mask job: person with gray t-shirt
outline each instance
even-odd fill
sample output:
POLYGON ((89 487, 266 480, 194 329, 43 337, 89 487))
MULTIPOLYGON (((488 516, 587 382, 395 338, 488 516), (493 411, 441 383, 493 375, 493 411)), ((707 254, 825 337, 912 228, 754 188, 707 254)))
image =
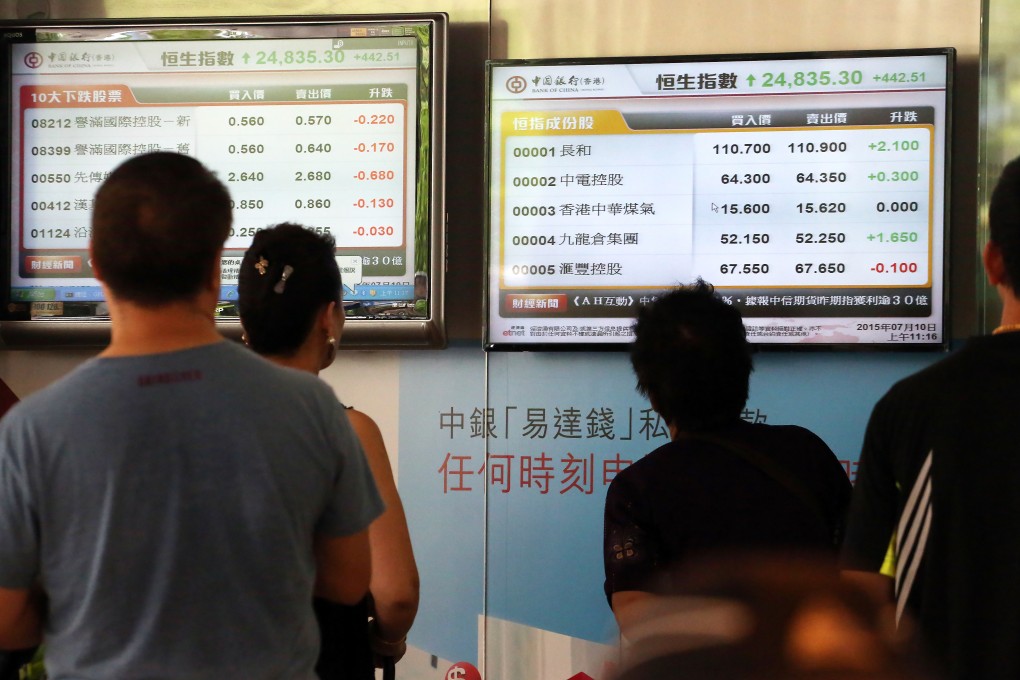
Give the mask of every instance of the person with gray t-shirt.
POLYGON ((45 642, 47 671, 53 679, 110 678, 288 678, 311 680, 319 642, 311 601, 313 593, 341 602, 356 603, 367 590, 370 565, 366 527, 383 509, 358 441, 332 390, 313 376, 273 365, 217 334, 213 314, 219 288, 218 257, 230 225, 229 197, 223 185, 195 160, 175 154, 159 153, 136 157, 114 171, 98 192, 93 218, 92 258, 110 306, 113 329, 110 347, 61 380, 24 400, 0 422, 0 648, 15 649, 45 642))

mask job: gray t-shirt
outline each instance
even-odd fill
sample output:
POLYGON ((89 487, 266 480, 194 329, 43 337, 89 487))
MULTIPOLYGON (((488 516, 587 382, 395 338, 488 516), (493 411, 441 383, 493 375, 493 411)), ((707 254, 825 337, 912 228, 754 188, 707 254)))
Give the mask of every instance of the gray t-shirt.
POLYGON ((49 598, 45 635, 48 671, 55 680, 93 678, 141 679, 312 678, 319 642, 311 604, 315 572, 313 534, 344 536, 364 530, 383 508, 359 443, 340 404, 328 386, 310 374, 277 367, 232 342, 156 355, 92 359, 58 382, 22 401, 0 421, 0 587, 23 590, 39 580, 49 598))

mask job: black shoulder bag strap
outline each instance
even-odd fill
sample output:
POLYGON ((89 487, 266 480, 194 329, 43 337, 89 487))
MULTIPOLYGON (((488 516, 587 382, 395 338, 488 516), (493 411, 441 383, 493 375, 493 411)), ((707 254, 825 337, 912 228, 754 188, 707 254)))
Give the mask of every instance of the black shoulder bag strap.
POLYGON ((20 676, 20 669, 26 664, 30 663, 34 657, 36 652, 36 648, 14 651, 6 651, 0 650, 0 680, 17 680, 20 676))
POLYGON ((830 536, 834 546, 838 547, 841 537, 835 534, 838 530, 831 525, 817 495, 805 486, 800 479, 792 474, 784 467, 769 457, 754 449, 741 443, 729 441, 720 437, 698 433, 682 434, 678 438, 706 442, 729 451, 759 470, 778 483, 803 504, 818 521, 830 536))

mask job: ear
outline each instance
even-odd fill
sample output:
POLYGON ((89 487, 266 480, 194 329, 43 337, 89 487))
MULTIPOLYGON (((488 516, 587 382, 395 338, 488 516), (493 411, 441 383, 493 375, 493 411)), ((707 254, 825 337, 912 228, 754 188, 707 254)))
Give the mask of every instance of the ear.
POLYGON ((982 256, 984 266, 989 283, 994 286, 1007 285, 1007 277, 1002 253, 1000 247, 992 241, 989 241, 984 248, 982 256))
POLYGON ((319 328, 325 333, 327 337, 335 337, 336 333, 334 318, 337 306, 335 302, 331 302, 322 308, 318 316, 316 323, 319 328))
POLYGON ((88 252, 89 264, 91 268, 94 278, 101 282, 104 281, 101 272, 96 263, 93 248, 93 241, 89 240, 88 252))
POLYGON ((345 324, 345 312, 342 303, 332 302, 327 306, 327 316, 331 324, 331 333, 339 343, 345 324))
POLYGON ((210 290, 215 291, 218 297, 219 296, 222 283, 222 251, 217 257, 211 275, 211 279, 209 282, 210 290))

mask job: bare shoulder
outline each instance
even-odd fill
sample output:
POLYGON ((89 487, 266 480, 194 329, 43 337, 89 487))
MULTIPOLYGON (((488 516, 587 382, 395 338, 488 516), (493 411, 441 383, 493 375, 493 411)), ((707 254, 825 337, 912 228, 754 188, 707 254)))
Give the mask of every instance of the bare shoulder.
POLYGON ((376 422, 370 416, 359 410, 354 408, 349 408, 345 411, 352 426, 360 437, 369 436, 377 437, 381 439, 381 432, 376 422))
POLYGON ((371 417, 357 409, 349 408, 346 412, 355 434, 359 440, 374 477, 383 494, 384 498, 388 496, 388 487, 392 485, 392 471, 386 446, 379 427, 371 417))

